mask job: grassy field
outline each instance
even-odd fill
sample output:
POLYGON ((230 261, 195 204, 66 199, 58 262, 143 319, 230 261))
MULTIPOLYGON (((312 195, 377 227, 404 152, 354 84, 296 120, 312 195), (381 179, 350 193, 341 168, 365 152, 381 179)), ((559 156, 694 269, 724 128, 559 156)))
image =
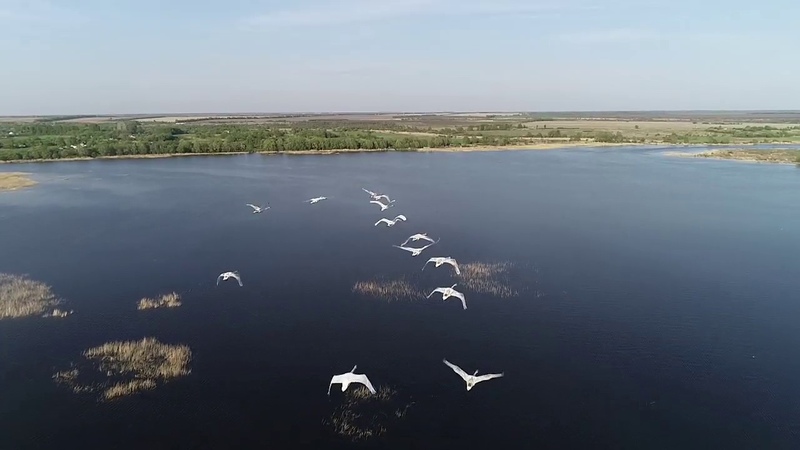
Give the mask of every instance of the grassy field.
POLYGON ((424 150, 459 150, 537 148, 582 145, 657 144, 721 144, 800 143, 800 112, 700 112, 622 113, 525 113, 503 114, 478 113, 464 114, 326 114, 286 115, 274 114, 252 115, 188 115, 17 117, 0 120, 0 161, 95 158, 100 157, 146 157, 181 154, 268 153, 328 153, 346 151, 424 150))

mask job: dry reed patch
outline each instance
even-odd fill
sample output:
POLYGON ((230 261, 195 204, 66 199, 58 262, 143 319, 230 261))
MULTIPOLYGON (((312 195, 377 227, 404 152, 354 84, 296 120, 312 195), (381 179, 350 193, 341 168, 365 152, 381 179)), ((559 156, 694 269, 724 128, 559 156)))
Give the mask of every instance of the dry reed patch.
POLYGON ((76 393, 91 392, 100 392, 100 401, 108 401, 153 389, 159 385, 181 377, 190 373, 189 365, 192 355, 189 346, 164 344, 154 338, 145 338, 138 341, 123 341, 110 342, 97 347, 90 348, 83 352, 83 359, 80 364, 74 364, 67 370, 55 373, 52 377, 56 383, 68 386, 76 393))
POLYGON ((54 295, 50 286, 42 282, 30 279, 24 275, 16 275, 0 273, 0 319, 28 317, 37 315, 47 317, 63 317, 73 312, 56 309, 51 309, 63 302, 54 295))
POLYGON ((461 274, 457 276, 462 284, 470 290, 476 292, 493 295, 502 298, 518 296, 519 292, 511 286, 511 278, 510 273, 514 265, 509 262, 497 262, 493 263, 481 262, 473 262, 460 265, 461 274))
POLYGON ((0 173, 0 191, 12 191, 36 185, 37 183, 31 179, 24 173, 16 173, 12 172, 10 173, 0 173))
POLYGON ((360 281, 354 284, 352 291, 361 295, 385 300, 389 302, 398 301, 411 301, 425 296, 423 292, 413 286, 403 278, 398 279, 390 280, 378 279, 366 281, 360 281))
POLYGON ((180 295, 174 292, 153 299, 149 298, 142 298, 138 303, 137 310, 143 310, 161 308, 171 308, 180 307, 182 304, 180 300, 180 295))
POLYGON ((385 386, 378 386, 376 394, 372 394, 362 385, 344 392, 345 399, 324 422, 333 432, 345 438, 355 442, 364 441, 383 436, 392 426, 405 417, 408 409, 413 403, 402 400, 395 389, 385 386))

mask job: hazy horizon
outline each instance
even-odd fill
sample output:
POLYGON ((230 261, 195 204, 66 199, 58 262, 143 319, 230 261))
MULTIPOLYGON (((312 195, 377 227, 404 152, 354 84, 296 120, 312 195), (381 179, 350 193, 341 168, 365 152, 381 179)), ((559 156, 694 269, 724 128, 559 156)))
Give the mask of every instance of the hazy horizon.
POLYGON ((795 75, 800 67, 793 48, 800 35, 794 21, 800 13, 800 4, 789 0, 708 2, 701 4, 689 1, 573 0, 557 3, 534 0, 460 0, 340 0, 336 1, 232 0, 226 2, 177 0, 166 5, 152 0, 109 2, 90 0, 77 5, 65 0, 0 0, 0 49, 12 70, 3 71, 0 81, 11 88, 0 91, 0 115, 121 115, 173 111, 183 114, 259 112, 263 113, 360 112, 676 111, 699 110, 723 111, 788 110, 800 108, 800 91, 795 88, 795 75))

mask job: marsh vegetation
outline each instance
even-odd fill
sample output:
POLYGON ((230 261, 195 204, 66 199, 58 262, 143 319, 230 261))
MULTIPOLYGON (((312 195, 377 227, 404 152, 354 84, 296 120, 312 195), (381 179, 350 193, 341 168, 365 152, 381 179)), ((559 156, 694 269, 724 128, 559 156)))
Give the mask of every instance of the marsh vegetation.
POLYGON ((33 316, 56 317, 63 317, 71 313, 54 308, 64 302, 52 292, 52 288, 45 283, 31 279, 24 275, 17 275, 0 273, 0 320, 33 316))
POLYGON ((100 401, 108 401, 153 389, 159 385, 186 375, 190 373, 189 365, 192 355, 190 348, 184 345, 172 345, 163 343, 154 338, 149 337, 138 341, 120 341, 110 342, 97 347, 90 348, 83 352, 81 361, 73 364, 69 369, 55 373, 52 377, 56 383, 68 386, 74 393, 100 393, 100 401))
POLYGON ((397 423, 404 418, 412 403, 402 399, 394 388, 380 385, 376 390, 376 394, 372 394, 362 385, 344 392, 344 400, 324 422, 333 432, 342 437, 352 441, 364 441, 383 436, 397 423))
POLYGON ((502 298, 513 297, 519 295, 519 291, 512 287, 511 270, 514 266, 511 262, 471 262, 460 265, 461 274, 457 275, 460 283, 471 291, 491 295, 502 298))
POLYGON ((144 298, 140 299, 137 305, 137 310, 142 310, 162 308, 174 308, 182 306, 180 295, 173 291, 172 293, 166 294, 156 298, 144 298))
POLYGON ((17 190, 36 185, 37 183, 28 177, 28 174, 22 173, 11 172, 9 173, 0 173, 0 191, 10 191, 17 190))
POLYGON ((383 300, 388 302, 401 301, 412 301, 420 298, 424 298, 424 293, 420 290, 409 283, 406 279, 402 278, 388 280, 384 279, 377 279, 365 281, 360 281, 354 284, 352 291, 361 295, 383 300))

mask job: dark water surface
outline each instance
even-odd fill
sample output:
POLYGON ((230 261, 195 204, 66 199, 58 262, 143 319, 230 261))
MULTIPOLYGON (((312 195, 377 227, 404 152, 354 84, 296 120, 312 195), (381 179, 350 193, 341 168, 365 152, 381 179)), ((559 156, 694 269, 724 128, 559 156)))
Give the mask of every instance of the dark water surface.
POLYGON ((345 448, 352 445, 322 424, 343 400, 338 388, 326 396, 328 379, 355 366, 376 384, 393 386, 411 405, 405 418, 369 445, 385 448, 708 449, 800 449, 800 168, 672 158, 657 148, 635 149, 468 153, 405 153, 326 156, 245 156, 73 162, 5 166, 0 171, 30 171, 41 184, 30 190, 0 194, 0 272, 25 274, 50 284, 76 313, 64 319, 24 319, 0 321, 0 449, 345 448), (192 373, 150 392, 111 403, 97 403, 93 395, 78 395, 51 382, 50 375, 77 360, 84 349, 110 341, 147 337, 189 345, 193 350, 192 373), (464 289, 470 309, 463 311, 457 301, 388 302, 356 296, 350 291, 356 281, 405 275, 425 291, 455 283, 449 268, 419 270, 429 256, 452 256, 461 261, 510 261, 516 265, 516 281, 527 288, 519 297, 502 299, 464 289), (504 372, 506 377, 477 385, 472 391, 441 362, 444 357, 470 371, 504 372), (182 308, 137 312, 136 300, 174 290, 184 295, 182 308), (416 258, 391 247, 416 232, 426 232, 442 241, 416 258), (397 199, 396 206, 382 215, 360 188, 384 192, 397 199), (217 273, 240 270, 245 287, 228 282, 215 286, 217 273), (402 213, 410 220, 388 229, 372 226, 376 220, 402 213), (246 202, 272 206, 264 214, 251 214, 246 202), (331 199, 312 206, 301 201, 323 195, 331 199))

